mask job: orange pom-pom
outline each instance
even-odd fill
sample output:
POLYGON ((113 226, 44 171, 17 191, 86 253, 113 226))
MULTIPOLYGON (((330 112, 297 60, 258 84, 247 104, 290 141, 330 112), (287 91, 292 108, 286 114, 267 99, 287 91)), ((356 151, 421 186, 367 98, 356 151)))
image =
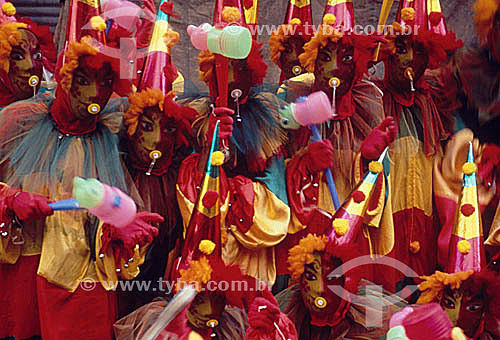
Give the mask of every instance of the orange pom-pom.
POLYGON ((410 243, 409 248, 410 252, 413 254, 417 254, 420 250, 420 245, 419 241, 414 241, 410 243))
POLYGON ((410 22, 415 20, 415 10, 412 8, 403 8, 401 12, 401 18, 406 22, 410 22))
POLYGON ((225 22, 230 23, 239 22, 241 17, 241 14, 238 8, 234 7, 227 6, 223 8, 222 13, 222 18, 225 22))

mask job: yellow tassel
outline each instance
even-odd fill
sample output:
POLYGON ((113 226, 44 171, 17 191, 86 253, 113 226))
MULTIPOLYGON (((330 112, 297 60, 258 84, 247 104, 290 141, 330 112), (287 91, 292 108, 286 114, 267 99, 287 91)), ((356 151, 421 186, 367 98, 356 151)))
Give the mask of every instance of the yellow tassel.
POLYGON ((2 5, 2 12, 7 16, 14 16, 16 13, 16 9, 15 7, 12 3, 8 2, 7 2, 2 5))
POLYGON ((91 16, 90 22, 93 29, 100 31, 104 31, 106 28, 106 24, 104 20, 101 16, 93 16, 92 18, 91 16))
POLYGON ((338 218, 333 221, 333 226, 337 235, 342 236, 346 234, 349 229, 349 221, 345 219, 338 218))
POLYGON ((292 18, 294 19, 290 20, 290 24, 295 25, 299 25, 301 24, 301 20, 298 18, 292 18))
POLYGON ((224 154, 220 151, 216 151, 212 153, 212 155, 211 164, 215 166, 219 166, 223 164, 224 162, 224 154))
POLYGON ((468 254, 470 251, 471 247, 470 243, 466 240, 463 240, 459 241, 457 246, 460 253, 464 254, 468 254))
POLYGON ((199 250, 205 254, 208 255, 212 254, 213 250, 214 251, 216 244, 209 240, 202 240, 199 245, 199 250))
POLYGON ((323 18, 323 23, 329 25, 335 25, 336 21, 336 19, 335 15, 331 13, 327 13, 323 18))
POLYGON ((470 175, 476 172, 477 171, 477 167, 475 163, 471 162, 467 162, 463 165, 462 170, 465 175, 470 175))
POLYGON ((383 171, 383 167, 382 163, 381 163, 377 161, 371 161, 369 164, 369 171, 373 173, 381 173, 383 171))

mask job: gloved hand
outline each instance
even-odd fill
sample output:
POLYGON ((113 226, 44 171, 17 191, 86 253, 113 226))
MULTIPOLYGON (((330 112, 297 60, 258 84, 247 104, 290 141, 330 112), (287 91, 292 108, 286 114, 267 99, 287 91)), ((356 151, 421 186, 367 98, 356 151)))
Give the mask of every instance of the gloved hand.
POLYGON ((372 130, 362 143, 361 148, 361 154, 364 159, 369 161, 373 160, 377 160, 387 146, 388 146, 395 140, 397 135, 398 129, 396 122, 393 117, 388 117, 384 119, 385 120, 372 130))
POLYGON ((111 246, 115 257, 115 263, 118 265, 121 259, 127 260, 133 258, 136 245, 140 247, 144 246, 152 242, 154 237, 158 236, 158 229, 150 225, 149 223, 160 223, 164 221, 164 218, 158 214, 144 211, 137 213, 133 221, 126 226, 119 228, 108 224, 104 224, 102 229, 103 233, 101 237, 102 246, 100 252, 103 255, 111 246))
POLYGON ((156 16, 156 7, 153 0, 143 0, 143 6, 141 6, 144 14, 141 19, 137 26, 136 38, 137 40, 137 48, 140 49, 149 46, 150 41, 154 27, 156 16))
MULTIPOLYGON (((496 175, 499 175, 500 175, 500 146, 492 144, 487 144, 482 151, 481 160, 478 166, 478 174, 485 186, 490 187, 493 183, 496 175)), ((500 180, 500 178, 497 176, 497 180, 500 180)))
POLYGON ((209 120, 209 127, 207 133, 207 142, 209 146, 212 140, 213 134, 217 121, 219 121, 219 139, 226 139, 232 137, 233 124, 233 120, 230 115, 234 114, 234 110, 224 107, 216 107, 210 115, 209 120))
POLYGON ((30 222, 37 220, 41 220, 48 216, 52 215, 54 212, 49 205, 52 201, 43 196, 38 194, 34 194, 26 192, 18 192, 8 197, 4 200, 7 206, 21 221, 30 222))
POLYGON ((309 145, 306 152, 306 156, 304 159, 307 169, 311 174, 315 173, 320 172, 333 166, 333 146, 329 140, 321 140, 323 141, 314 142, 309 145))
POLYGON ((274 303, 263 297, 257 297, 252 304, 249 311, 248 315, 248 319, 250 327, 254 329, 254 330, 263 334, 274 334, 276 329, 274 323, 278 322, 280 314, 280 310, 276 302, 274 303))

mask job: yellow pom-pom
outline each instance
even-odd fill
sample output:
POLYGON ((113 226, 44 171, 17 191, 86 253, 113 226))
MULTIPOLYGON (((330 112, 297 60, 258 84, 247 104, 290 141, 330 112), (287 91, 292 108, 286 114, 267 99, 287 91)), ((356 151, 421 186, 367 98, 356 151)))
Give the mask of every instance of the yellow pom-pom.
POLYGON ((463 165, 462 170, 465 175, 470 175, 476 172, 477 171, 477 167, 475 163, 471 162, 467 162, 463 165))
POLYGON ((13 16, 16 14, 16 10, 15 6, 11 3, 9 2, 7 2, 2 5, 2 11, 4 15, 9 16, 13 16))
POLYGON ((419 241, 414 241, 410 243, 409 248, 411 253, 413 254, 417 254, 420 250, 420 245, 419 241))
POLYGON ((93 16, 92 18, 91 16, 90 22, 93 29, 100 31, 104 31, 106 28, 106 24, 104 20, 101 16, 93 16))
POLYGON ((216 244, 209 240, 202 240, 199 245, 199 250, 205 254, 208 255, 212 254, 213 250, 214 251, 216 244))
POLYGON ((224 154, 220 151, 216 151, 212 153, 212 155, 211 164, 215 166, 219 166, 223 164, 225 159, 224 154))
POLYGON ((342 236, 346 234, 349 229, 349 221, 345 219, 339 218, 338 218, 333 221, 333 226, 337 235, 342 236))
POLYGON ((224 22, 230 23, 235 22, 239 22, 241 17, 241 13, 237 7, 233 7, 227 6, 223 8, 222 13, 222 18, 224 22))
POLYGON ((415 18, 415 10, 412 8, 403 8, 401 12, 401 17, 405 22, 409 22, 414 20, 415 18))
POLYGON ((294 25, 298 25, 301 24, 301 20, 298 18, 292 18, 294 19, 290 20, 290 24, 294 25))
POLYGON ((323 23, 329 25, 335 25, 336 21, 336 19, 335 15, 331 13, 327 13, 323 18, 323 23))
POLYGON ((468 254, 471 248, 471 247, 470 243, 466 240, 463 240, 459 241, 457 246, 460 253, 464 254, 468 254))
POLYGON ((369 171, 373 173, 381 173, 383 170, 383 166, 381 162, 375 161, 371 161, 369 164, 369 171))

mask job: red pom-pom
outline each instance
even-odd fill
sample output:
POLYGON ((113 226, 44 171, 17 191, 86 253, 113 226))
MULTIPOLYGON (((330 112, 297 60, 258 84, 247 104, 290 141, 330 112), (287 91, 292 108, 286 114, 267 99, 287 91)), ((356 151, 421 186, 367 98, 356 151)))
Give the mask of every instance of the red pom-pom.
POLYGON ((441 12, 431 12, 429 16, 429 22, 430 22, 432 26, 436 26, 440 23, 443 16, 441 12))
POLYGON ((353 199, 355 203, 359 203, 363 202, 366 198, 365 194, 362 192, 358 190, 352 194, 353 199))
POLYGON ((214 206, 216 202, 218 197, 218 193, 214 191, 210 190, 206 192, 202 199, 202 203, 205 208, 209 209, 214 206))
POLYGON ((470 204, 465 204, 461 206, 460 210, 463 215, 467 217, 471 215, 472 215, 475 210, 474 206, 470 204))

